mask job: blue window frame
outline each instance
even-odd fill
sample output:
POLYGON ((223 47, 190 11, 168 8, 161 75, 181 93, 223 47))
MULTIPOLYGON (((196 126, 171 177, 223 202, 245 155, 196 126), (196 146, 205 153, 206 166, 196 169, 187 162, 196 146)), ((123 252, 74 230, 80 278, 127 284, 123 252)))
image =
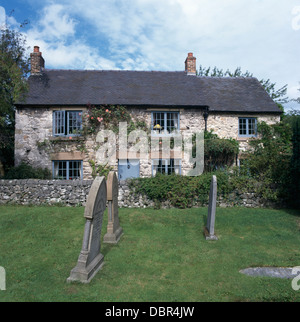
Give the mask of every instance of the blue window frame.
POLYGON ((178 133, 180 129, 179 124, 179 112, 152 112, 151 119, 151 128, 152 134, 157 135, 172 135, 178 133))
POLYGON ((239 118, 239 136, 242 137, 256 137, 257 135, 257 119, 255 118, 239 118))
POLYGON ((82 111, 67 111, 64 110, 60 111, 54 111, 53 114, 53 135, 56 136, 76 136, 80 135, 82 128, 82 111))
POLYGON ((154 176, 158 173, 169 175, 174 173, 180 175, 181 175, 181 160, 179 159, 153 159, 152 162, 152 176, 154 176))
POLYGON ((54 161, 52 162, 53 174, 53 179, 71 180, 78 179, 83 179, 83 164, 81 160, 65 160, 61 161, 54 161))

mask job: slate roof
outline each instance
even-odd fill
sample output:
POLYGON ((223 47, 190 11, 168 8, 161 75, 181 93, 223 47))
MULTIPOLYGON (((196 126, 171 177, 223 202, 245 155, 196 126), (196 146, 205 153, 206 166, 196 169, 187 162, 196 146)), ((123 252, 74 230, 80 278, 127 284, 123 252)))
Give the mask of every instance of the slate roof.
POLYGON ((194 108, 210 107, 210 111, 227 112, 262 113, 282 113, 263 88, 256 78, 232 78, 200 77, 188 75, 184 72, 119 71, 115 70, 106 71, 54 70, 46 70, 42 76, 30 76, 28 81, 30 89, 25 101, 20 102, 16 105, 53 106, 85 105, 89 103, 96 105, 104 104, 113 105, 171 107, 194 108))

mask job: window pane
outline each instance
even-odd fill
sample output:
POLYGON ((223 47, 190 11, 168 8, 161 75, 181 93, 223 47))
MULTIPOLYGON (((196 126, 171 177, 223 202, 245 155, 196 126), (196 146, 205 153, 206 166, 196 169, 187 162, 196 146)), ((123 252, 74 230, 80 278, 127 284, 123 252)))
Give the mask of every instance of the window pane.
POLYGON ((82 125, 82 113, 78 111, 72 112, 74 111, 69 111, 68 114, 68 132, 67 134, 69 135, 74 134, 72 135, 80 134, 80 132, 82 125))
POLYGON ((178 129, 178 113, 166 113, 167 121, 167 133, 171 133, 177 131, 178 129))
POLYGON ((53 161, 54 166, 53 167, 54 171, 53 176, 54 179, 61 179, 68 180, 79 179, 82 177, 81 172, 81 165, 82 161, 53 161))
POLYGON ((253 119, 248 119, 248 134, 251 135, 255 135, 256 133, 255 121, 257 120, 253 119))
POLYGON ((67 179, 67 162, 65 161, 54 161, 54 175, 53 173, 54 179, 67 179))
POLYGON ((164 113, 160 112, 154 112, 153 115, 153 130, 154 130, 159 134, 163 132, 164 132, 165 125, 164 118, 164 113))
POLYGON ((65 112, 63 111, 55 111, 53 114, 53 120, 54 124, 53 131, 54 131, 53 135, 64 135, 65 133, 65 112))
POLYGON ((67 179, 71 180, 81 178, 81 161, 69 161, 69 178, 67 179))
POLYGON ((152 160, 153 170, 153 176, 155 176, 157 172, 158 173, 170 175, 174 173, 180 175, 181 164, 181 160, 169 159, 160 159, 158 160, 152 160))
POLYGON ((239 135, 247 135, 247 119, 239 119, 239 135))
POLYGON ((167 160, 168 171, 168 175, 169 175, 175 172, 174 163, 174 159, 169 159, 171 160, 167 160))

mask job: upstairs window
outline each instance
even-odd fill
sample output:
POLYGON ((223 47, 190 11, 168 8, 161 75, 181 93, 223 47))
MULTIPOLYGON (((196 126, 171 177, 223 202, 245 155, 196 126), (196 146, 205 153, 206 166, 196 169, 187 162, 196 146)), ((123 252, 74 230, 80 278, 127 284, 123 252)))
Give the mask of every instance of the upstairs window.
POLYGON ((242 137, 256 137, 257 135, 257 119, 255 118, 239 118, 239 136, 242 137))
POLYGON ((69 161, 53 161, 52 165, 53 167, 53 179, 71 180, 78 179, 82 179, 83 177, 82 175, 83 171, 82 166, 83 168, 82 161, 75 161, 71 160, 69 161))
POLYGON ((152 134, 163 135, 168 135, 175 134, 180 131, 179 130, 179 112, 152 112, 152 119, 151 126, 152 134))
POLYGON ((67 111, 64 110, 60 111, 54 111, 53 114, 53 135, 56 136, 76 136, 80 135, 82 128, 82 111, 67 111))

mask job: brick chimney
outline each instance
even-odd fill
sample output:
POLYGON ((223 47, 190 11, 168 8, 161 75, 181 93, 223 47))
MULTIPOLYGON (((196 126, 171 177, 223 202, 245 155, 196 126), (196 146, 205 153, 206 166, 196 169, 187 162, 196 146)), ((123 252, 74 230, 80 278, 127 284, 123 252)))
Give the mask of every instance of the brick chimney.
POLYGON ((45 61, 44 60, 38 46, 34 46, 34 49, 33 53, 30 54, 31 64, 31 75, 41 75, 44 70, 45 61))
POLYGON ((185 70, 187 74, 188 75, 195 75, 196 77, 196 57, 193 56, 193 53, 188 53, 188 56, 185 61, 185 70))

